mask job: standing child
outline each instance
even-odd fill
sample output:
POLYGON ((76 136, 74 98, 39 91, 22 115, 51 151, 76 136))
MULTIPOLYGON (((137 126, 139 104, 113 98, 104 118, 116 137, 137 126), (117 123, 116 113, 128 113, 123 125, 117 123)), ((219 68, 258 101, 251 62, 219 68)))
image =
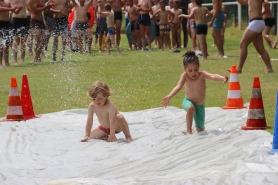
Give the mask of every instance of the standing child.
POLYGON ((17 14, 22 10, 23 6, 17 3, 12 5, 9 0, 1 0, 0 3, 0 68, 2 68, 3 67, 2 62, 2 58, 4 58, 5 64, 5 66, 10 66, 9 59, 9 48, 12 44, 13 40, 12 35, 12 26, 10 22, 10 12, 15 12, 13 13, 17 14))
POLYGON ((108 136, 107 142, 112 142, 117 140, 115 134, 122 131, 125 135, 127 144, 132 141, 130 133, 128 124, 123 115, 121 115, 114 104, 108 99, 112 94, 108 85, 102 82, 96 81, 90 86, 88 94, 92 101, 88 108, 88 115, 85 130, 85 137, 80 141, 83 142, 90 140, 88 139, 93 139, 100 138, 104 136, 108 136), (94 112, 99 120, 100 125, 96 128, 92 129, 93 122, 93 118, 94 112))
MULTIPOLYGON (((197 45, 196 38, 197 40, 196 35, 196 25, 194 17, 192 20, 191 18, 188 22, 187 20, 188 31, 189 35, 190 35, 192 43, 192 48, 195 52, 196 50, 197 45)), ((188 4, 188 14, 190 14, 192 9, 194 8, 195 0, 191 0, 191 3, 188 4)))
POLYGON ((269 5, 268 1, 264 1, 262 7, 262 17, 265 23, 265 27, 262 33, 263 36, 267 43, 270 49, 271 48, 276 49, 277 41, 273 40, 273 38, 269 35, 270 31, 275 24, 275 19, 270 8, 270 3, 269 5))
POLYGON ((106 20, 108 31, 105 42, 106 42, 106 47, 108 55, 110 55, 110 46, 109 42, 110 40, 112 45, 113 44, 117 50, 118 54, 122 55, 120 49, 118 45, 115 41, 115 36, 114 19, 114 13, 110 10, 112 10, 111 5, 108 3, 104 5, 105 12, 101 11, 99 11, 100 15, 104 15, 106 18, 106 20))
POLYGON ((196 28, 197 38, 201 48, 202 54, 204 60, 207 59, 207 48, 206 37, 208 29, 207 22, 206 23, 207 14, 210 14, 209 10, 205 7, 202 7, 202 0, 195 0, 196 6, 191 10, 190 15, 185 15, 183 14, 178 17, 183 17, 189 19, 193 18, 194 17, 196 24, 196 28))
POLYGON ((12 0, 10 1, 12 6, 18 4, 18 3, 22 5, 22 10, 17 14, 13 13, 12 15, 12 19, 13 37, 13 46, 12 46, 14 61, 15 64, 18 64, 17 60, 18 48, 20 46, 20 53, 21 63, 24 64, 25 62, 25 57, 26 45, 27 37, 29 33, 29 21, 27 17, 27 11, 26 13, 27 5, 27 1, 25 0, 12 0))
MULTIPOLYGON (((78 0, 79 4, 76 3, 75 0, 72 0, 73 5, 75 8, 76 17, 75 21, 76 25, 77 39, 78 50, 80 54, 83 54, 83 37, 82 35, 84 30, 85 32, 86 44, 88 44, 90 46, 92 42, 92 34, 91 30, 89 26, 88 20, 88 10, 92 3, 92 0, 89 0, 85 5, 85 0, 78 0)), ((89 54, 91 54, 91 50, 89 50, 89 54)))
MULTIPOLYGON (((156 22, 155 27, 156 32, 155 43, 156 47, 160 49, 161 48, 159 44, 160 40, 160 34, 159 25, 156 23, 159 22, 158 14, 156 17, 152 17, 152 19, 156 22)), ((152 7, 152 14, 155 14, 156 11, 160 9, 160 4, 158 0, 152 0, 152 1, 154 5, 152 7)), ((169 2, 170 4, 170 1, 169 2)))
POLYGON ((168 95, 163 98, 161 103, 165 108, 169 103, 171 98, 175 96, 185 85, 185 97, 183 100, 182 105, 183 109, 187 111, 186 115, 187 135, 192 135, 192 123, 194 118, 196 128, 197 132, 201 132, 201 131, 205 130, 204 124, 205 122, 205 103, 206 83, 206 79, 217 81, 221 81, 226 84, 228 77, 226 76, 221 76, 217 74, 211 74, 205 71, 199 71, 200 64, 197 56, 196 56, 194 51, 189 50, 185 53, 183 61, 184 71, 181 75, 178 83, 168 95))
POLYGON ((170 23, 171 28, 172 40, 172 47, 175 48, 181 48, 181 25, 182 19, 178 17, 178 16, 182 14, 182 10, 177 8, 179 7, 179 1, 173 1, 173 9, 171 9, 171 11, 174 15, 174 17, 171 24, 170 23))
POLYGON ((126 3, 128 5, 127 9, 128 17, 129 22, 132 34, 132 36, 134 47, 136 50, 140 50, 141 46, 141 44, 140 39, 141 41, 140 34, 140 27, 138 22, 138 18, 137 5, 136 7, 133 3, 133 0, 127 0, 126 3))
POLYGON ((167 46, 167 45, 169 46, 169 50, 171 50, 170 43, 170 36, 169 31, 170 33, 170 27, 169 23, 171 23, 175 15, 169 10, 167 10, 165 9, 166 3, 165 4, 164 0, 161 0, 160 3, 160 9, 155 12, 153 16, 154 17, 156 17, 158 14, 159 21, 156 23, 159 25, 160 33, 160 44, 159 44, 162 50, 164 50, 164 39, 166 39, 165 45, 167 46))
MULTIPOLYGON (((221 31, 220 33, 223 46, 224 48, 224 43, 225 39, 224 34, 225 36, 225 32, 227 21, 227 15, 225 14, 226 10, 226 9, 225 5, 222 5, 222 11, 224 14, 224 18, 222 26, 221 31)), ((214 9, 213 9, 210 11, 211 15, 215 14, 214 13, 214 9)), ((214 38, 214 42, 212 46, 215 46, 216 44, 216 42, 214 38)))
POLYGON ((150 32, 151 22, 149 13, 152 11, 152 4, 151 0, 139 0, 137 5, 138 9, 137 10, 139 11, 138 22, 140 26, 140 31, 142 46, 142 50, 140 51, 145 51, 146 49, 146 37, 147 35, 148 43, 148 51, 152 51, 151 44, 151 37, 150 32))
POLYGON ((227 14, 224 12, 226 12, 226 8, 225 5, 222 5, 222 10, 224 14, 224 19, 223 24, 221 30, 221 36, 223 47, 224 49, 225 37, 225 31, 227 23, 227 14))

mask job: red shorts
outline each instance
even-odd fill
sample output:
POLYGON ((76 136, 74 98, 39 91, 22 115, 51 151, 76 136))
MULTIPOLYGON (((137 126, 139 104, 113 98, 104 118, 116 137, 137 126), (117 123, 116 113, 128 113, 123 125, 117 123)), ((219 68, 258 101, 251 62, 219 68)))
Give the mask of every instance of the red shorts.
MULTIPOLYGON (((102 131, 108 134, 109 136, 110 132, 110 128, 106 128, 101 125, 99 125, 98 128, 102 131)), ((116 133, 120 133, 116 131, 115 133, 118 134, 116 133)))

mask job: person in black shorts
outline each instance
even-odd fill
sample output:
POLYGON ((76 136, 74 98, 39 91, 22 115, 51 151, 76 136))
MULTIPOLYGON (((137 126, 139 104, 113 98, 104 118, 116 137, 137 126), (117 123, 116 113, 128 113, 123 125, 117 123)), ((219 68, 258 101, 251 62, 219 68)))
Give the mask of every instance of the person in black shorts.
POLYGON ((270 8, 270 4, 267 2, 263 2, 262 9, 263 19, 265 23, 265 27, 262 33, 263 36, 267 43, 270 49, 271 48, 276 49, 277 41, 273 40, 273 38, 269 35, 272 28, 275 24, 275 19, 270 8))
POLYGON ((152 51, 151 44, 150 28, 151 22, 149 12, 152 11, 152 4, 151 0, 139 0, 138 7, 139 14, 138 18, 138 22, 140 26, 141 39, 142 43, 142 50, 140 51, 144 51, 146 48, 146 37, 145 39, 146 35, 148 39, 148 50, 151 51, 152 51))
POLYGON ((24 64, 25 62, 25 55, 27 39, 29 32, 30 27, 29 26, 29 21, 28 16, 26 11, 27 7, 27 1, 23 0, 10 0, 12 6, 13 6, 18 3, 22 5, 22 10, 17 14, 12 14, 12 19, 13 39, 13 44, 12 48, 14 61, 14 64, 18 64, 17 59, 18 49, 18 47, 21 43, 20 51, 21 59, 21 63, 24 64))
POLYGON ((9 1, 2 1, 0 7, 1 7, 0 14, 0 68, 4 67, 3 66, 2 64, 2 60, 4 57, 5 65, 6 66, 10 66, 9 59, 9 48, 11 45, 13 40, 12 37, 13 37, 12 30, 12 26, 10 22, 10 11, 16 13, 14 14, 18 14, 22 9, 22 5, 16 4, 13 7, 9 1))
POLYGON ((62 43, 62 51, 61 60, 63 63, 66 51, 67 39, 69 34, 68 21, 68 17, 71 10, 70 0, 55 0, 55 4, 53 8, 51 8, 51 10, 53 13, 53 20, 54 24, 52 28, 53 42, 52 50, 53 58, 53 62, 56 62, 56 53, 58 49, 58 39, 60 35, 61 37, 62 43))

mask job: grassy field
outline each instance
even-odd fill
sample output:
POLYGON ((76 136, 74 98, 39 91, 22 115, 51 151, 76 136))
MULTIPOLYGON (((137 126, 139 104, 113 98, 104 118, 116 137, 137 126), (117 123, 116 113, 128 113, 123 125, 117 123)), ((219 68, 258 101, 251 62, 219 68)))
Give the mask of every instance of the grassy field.
MULTIPOLYGON (((27 75, 33 102, 34 110, 36 114, 41 114, 76 108, 86 108, 91 100, 85 95, 91 83, 97 80, 103 81, 109 84, 113 92, 112 100, 117 106, 120 111, 132 111, 152 108, 161 106, 160 102, 162 98, 169 93, 179 80, 180 75, 183 71, 182 62, 182 56, 187 49, 181 49, 181 53, 174 53, 170 51, 161 51, 155 48, 153 52, 144 52, 128 50, 128 46, 126 36, 122 34, 122 42, 120 47, 123 55, 119 57, 113 47, 112 56, 107 56, 105 52, 99 54, 97 48, 93 48, 93 55, 85 54, 81 55, 67 51, 66 62, 61 63, 58 56, 56 64, 51 62, 51 50, 47 52, 47 58, 43 58, 43 62, 39 64, 34 64, 27 53, 26 64, 8 67, 0 68, 0 116, 4 117, 6 114, 8 98, 9 94, 11 77, 17 77, 19 92, 21 88, 21 79, 23 74, 27 75)), ((243 69, 243 73, 239 75, 242 96, 245 103, 250 101, 253 79, 256 75, 260 77, 262 93, 267 124, 273 127, 276 108, 276 93, 278 86, 278 57, 277 50, 267 49, 271 58, 277 59, 271 62, 276 73, 270 74, 266 74, 266 68, 260 57, 251 44, 248 49, 248 56, 243 69)), ((229 56, 226 60, 215 56, 217 52, 216 47, 211 47, 213 42, 210 31, 207 38, 209 55, 209 59, 205 61, 200 60, 202 70, 229 76, 227 69, 230 69, 232 65, 237 65, 239 56, 239 43, 243 32, 235 28, 226 28, 225 55, 229 56)), ((228 85, 213 81, 207 81, 206 107, 223 107, 226 103, 228 85)), ((181 102, 184 96, 184 89, 171 100, 171 106, 175 106, 181 109, 181 102)), ((9 63, 13 64, 12 56, 9 63)), ((268 130, 272 132, 273 128, 268 130)))

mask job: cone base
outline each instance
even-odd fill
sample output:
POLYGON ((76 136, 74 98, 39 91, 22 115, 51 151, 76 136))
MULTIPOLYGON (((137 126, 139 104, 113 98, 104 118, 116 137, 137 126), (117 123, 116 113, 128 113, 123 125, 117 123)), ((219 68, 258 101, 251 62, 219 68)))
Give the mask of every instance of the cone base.
POLYGON ((24 116, 24 120, 35 119, 35 118, 39 118, 39 116, 34 115, 32 116, 24 116))
POLYGON ((240 109, 247 108, 247 106, 233 107, 225 106, 221 108, 224 109, 240 109))
POLYGON ((3 119, 1 120, 0 121, 1 122, 12 122, 16 121, 20 122, 21 121, 26 121, 23 119, 3 119))
POLYGON ((268 151, 268 154, 274 155, 278 153, 278 149, 272 149, 268 151))
POLYGON ((270 128, 272 128, 268 126, 262 127, 254 127, 242 126, 241 129, 244 130, 264 130, 270 128))

